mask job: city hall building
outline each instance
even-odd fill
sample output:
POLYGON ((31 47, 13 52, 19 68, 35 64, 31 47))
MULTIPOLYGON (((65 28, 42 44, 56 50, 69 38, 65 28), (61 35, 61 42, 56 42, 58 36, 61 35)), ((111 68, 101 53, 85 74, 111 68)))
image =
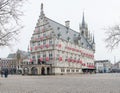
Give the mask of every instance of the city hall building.
POLYGON ((84 13, 83 15, 82 22, 80 26, 79 27, 79 32, 77 32, 70 28, 70 21, 66 21, 64 26, 61 24, 45 16, 43 9, 43 4, 41 4, 41 12, 34 31, 30 41, 30 62, 28 65, 24 65, 23 68, 23 73, 26 74, 35 74, 39 75, 50 74, 77 74, 85 72, 93 72, 94 70, 94 59, 95 47, 94 36, 88 31, 88 27, 84 19, 84 13))

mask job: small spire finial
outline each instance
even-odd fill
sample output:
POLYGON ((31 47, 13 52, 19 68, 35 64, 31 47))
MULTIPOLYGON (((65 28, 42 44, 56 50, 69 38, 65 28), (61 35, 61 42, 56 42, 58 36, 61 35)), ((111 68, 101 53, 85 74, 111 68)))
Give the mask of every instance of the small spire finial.
POLYGON ((28 46, 28 49, 27 49, 29 53, 29 44, 28 46))
POLYGON ((43 7, 43 3, 41 3, 41 15, 44 15, 43 7))
POLYGON ((43 11, 43 3, 41 3, 41 11, 43 11))
POLYGON ((84 11, 83 13, 82 24, 83 28, 85 26, 85 22, 84 15, 84 11))

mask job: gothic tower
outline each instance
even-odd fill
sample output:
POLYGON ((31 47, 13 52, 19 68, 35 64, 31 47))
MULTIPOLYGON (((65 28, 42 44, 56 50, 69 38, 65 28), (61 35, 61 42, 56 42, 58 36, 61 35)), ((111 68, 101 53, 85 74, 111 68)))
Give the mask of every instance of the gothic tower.
POLYGON ((82 24, 81 23, 79 29, 80 27, 80 34, 83 35, 87 40, 88 36, 88 27, 86 23, 85 22, 84 13, 83 11, 82 24))

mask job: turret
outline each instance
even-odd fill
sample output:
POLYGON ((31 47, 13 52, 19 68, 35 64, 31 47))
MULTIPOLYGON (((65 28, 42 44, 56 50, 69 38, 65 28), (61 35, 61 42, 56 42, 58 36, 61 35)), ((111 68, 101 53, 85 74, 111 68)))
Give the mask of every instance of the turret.
POLYGON ((29 44, 28 47, 27 51, 28 55, 27 55, 29 59, 30 57, 30 53, 29 44))
POLYGON ((92 39, 93 43, 92 41, 92 47, 95 52, 95 46, 94 35, 93 36, 93 41, 92 39))
POLYGON ((40 15, 37 23, 36 22, 36 26, 40 26, 41 19, 43 21, 44 21, 45 15, 43 9, 43 3, 41 3, 40 11, 40 15))
POLYGON ((41 3, 41 11, 40 16, 44 17, 43 16, 45 15, 43 9, 43 3, 41 3))

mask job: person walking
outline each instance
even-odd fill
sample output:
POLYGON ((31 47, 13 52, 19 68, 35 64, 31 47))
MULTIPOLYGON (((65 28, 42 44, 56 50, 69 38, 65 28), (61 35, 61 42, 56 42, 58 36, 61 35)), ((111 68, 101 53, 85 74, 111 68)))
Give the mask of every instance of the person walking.
POLYGON ((4 72, 5 71, 1 70, 1 77, 3 77, 4 72))
POLYGON ((8 76, 8 69, 5 69, 4 75, 6 79, 8 76))

